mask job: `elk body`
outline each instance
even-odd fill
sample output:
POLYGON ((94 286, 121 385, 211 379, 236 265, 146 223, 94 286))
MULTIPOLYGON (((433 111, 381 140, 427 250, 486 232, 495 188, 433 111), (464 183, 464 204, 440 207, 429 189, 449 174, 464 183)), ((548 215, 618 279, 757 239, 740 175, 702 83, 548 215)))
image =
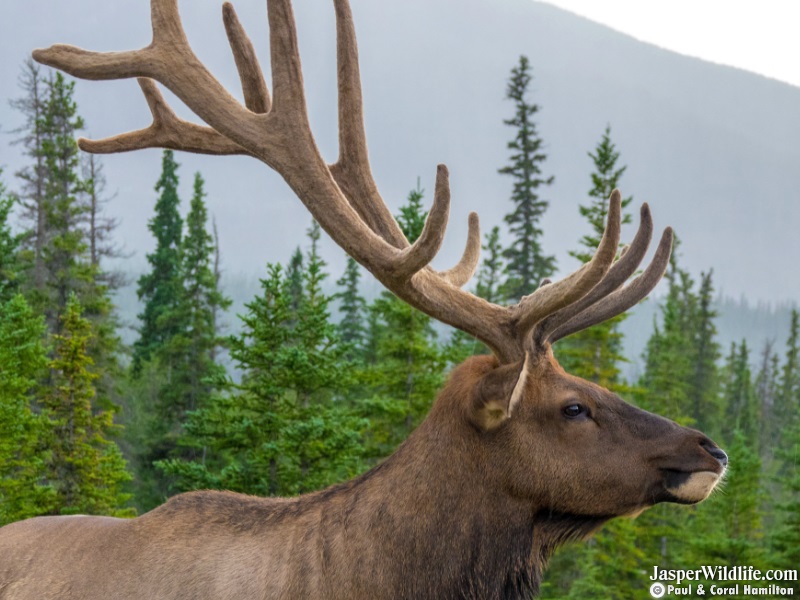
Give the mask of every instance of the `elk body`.
POLYGON ((659 502, 697 503, 708 496, 724 473, 728 457, 705 435, 633 407, 603 388, 565 373, 552 356, 551 343, 627 310, 651 291, 668 265, 672 234, 667 228, 647 269, 628 283, 645 255, 653 231, 649 208, 642 206, 640 227, 630 246, 617 258, 620 229, 620 195, 612 194, 605 234, 592 260, 562 281, 546 283, 513 307, 496 306, 462 290, 478 263, 480 240, 477 216, 470 214, 468 244, 458 265, 440 273, 427 266, 441 245, 450 203, 447 170, 439 166, 434 201, 424 231, 410 246, 378 194, 368 163, 354 30, 347 0, 336 0, 340 135, 340 157, 334 165, 326 165, 316 148, 307 119, 294 23, 289 0, 268 0, 274 98, 269 93, 252 47, 229 4, 224 4, 224 21, 242 81, 245 105, 230 96, 194 55, 183 32, 175 0, 152 0, 153 43, 138 51, 102 54, 62 45, 34 52, 36 60, 90 80, 137 77, 154 116, 151 127, 100 141, 79 140, 83 149, 92 152, 118 152, 150 147, 254 156, 279 172, 331 237, 400 298, 430 315, 474 335, 492 349, 494 356, 474 358, 455 368, 427 418, 390 458, 358 478, 296 499, 268 499, 223 492, 194 492, 177 496, 155 510, 131 520, 81 516, 36 518, 0 528, 0 600, 87 599, 467 599, 523 599, 536 591, 548 557, 561 542, 589 535, 610 518, 636 514, 659 502), (167 86, 208 125, 202 126, 180 120, 165 103, 153 80, 167 86))

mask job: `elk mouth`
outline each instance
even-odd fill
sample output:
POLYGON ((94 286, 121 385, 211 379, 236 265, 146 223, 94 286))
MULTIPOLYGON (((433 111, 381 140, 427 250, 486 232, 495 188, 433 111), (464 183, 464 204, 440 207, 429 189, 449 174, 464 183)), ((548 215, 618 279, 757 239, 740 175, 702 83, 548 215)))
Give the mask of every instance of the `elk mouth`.
POLYGON ((661 501, 673 502, 681 504, 696 504, 708 498, 721 480, 725 472, 725 467, 718 470, 703 470, 689 471, 670 469, 662 469, 664 486, 661 501))

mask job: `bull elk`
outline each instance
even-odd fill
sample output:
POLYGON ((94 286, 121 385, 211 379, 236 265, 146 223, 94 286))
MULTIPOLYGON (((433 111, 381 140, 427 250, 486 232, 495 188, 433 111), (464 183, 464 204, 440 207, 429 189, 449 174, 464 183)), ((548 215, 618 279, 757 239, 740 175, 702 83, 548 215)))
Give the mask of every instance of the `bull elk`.
POLYGON ((476 357, 455 368, 427 418, 387 460, 353 480, 297 498, 262 498, 209 490, 178 495, 149 513, 130 520, 89 516, 41 517, 9 525, 0 530, 0 599, 351 599, 522 599, 537 591, 544 566, 554 549, 566 540, 588 536, 610 518, 635 514, 659 502, 698 503, 707 497, 723 475, 727 461, 725 453, 703 434, 631 406, 606 389, 567 374, 553 358, 553 342, 623 312, 645 297, 663 275, 671 251, 672 231, 666 228, 649 266, 629 282, 646 254, 653 229, 649 208, 642 205, 640 225, 631 245, 617 258, 620 233, 620 194, 612 193, 605 231, 592 260, 559 282, 547 282, 512 307, 491 304, 462 289, 479 263, 480 238, 477 215, 470 214, 466 250, 452 270, 437 271, 428 266, 442 243, 450 202, 447 168, 438 166, 434 201, 420 238, 409 245, 379 194, 368 161, 355 33, 348 0, 336 0, 340 153, 336 164, 325 164, 309 127, 291 0, 268 0, 273 91, 270 96, 252 45, 230 4, 223 5, 223 19, 243 87, 244 105, 228 93, 191 50, 180 21, 176 0, 151 0, 153 43, 137 51, 96 53, 63 44, 33 52, 36 60, 83 79, 137 78, 154 118, 148 128, 97 141, 78 141, 87 152, 109 153, 156 147, 212 154, 241 154, 258 158, 280 174, 327 233, 399 298, 432 317, 471 334, 491 348, 493 356, 476 357), (201 126, 178 118, 158 91, 156 81, 167 87, 207 125, 201 126))

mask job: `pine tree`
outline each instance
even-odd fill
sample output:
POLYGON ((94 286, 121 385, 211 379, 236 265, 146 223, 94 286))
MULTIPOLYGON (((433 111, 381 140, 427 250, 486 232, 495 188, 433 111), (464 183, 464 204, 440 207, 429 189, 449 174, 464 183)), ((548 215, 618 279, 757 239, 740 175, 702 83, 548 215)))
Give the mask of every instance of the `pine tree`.
MULTIPOLYGON (((592 160, 595 170, 591 175, 592 187, 588 193, 591 200, 589 205, 579 205, 579 213, 589 222, 591 231, 582 237, 580 243, 583 249, 569 254, 584 263, 588 262, 599 244, 604 232, 609 199, 613 190, 619 187, 619 181, 627 169, 627 166, 616 167, 620 154, 615 145, 611 140, 611 129, 609 124, 605 129, 600 141, 597 145, 594 153, 589 152, 588 155, 592 160)), ((623 210, 632 202, 632 196, 622 200, 623 215, 622 222, 626 224, 631 222, 631 215, 623 210)))
POLYGON ((208 406, 190 414, 184 443, 208 449, 206 460, 169 460, 159 463, 163 470, 176 478, 183 489, 198 487, 224 488, 258 494, 287 495, 319 488, 355 474, 361 467, 363 421, 339 400, 337 393, 348 386, 344 362, 347 346, 339 340, 336 326, 330 322, 328 308, 331 298, 322 292, 321 284, 325 277, 324 263, 318 253, 319 227, 315 222, 309 232, 311 247, 300 267, 293 258, 302 286, 297 294, 295 275, 278 265, 269 266, 267 279, 261 280, 263 293, 246 307, 243 333, 230 341, 231 355, 244 374, 240 385, 228 381, 223 392, 214 396, 208 406))
MULTIPOLYGON (((789 336, 786 343, 786 351, 775 401, 775 415, 777 422, 781 424, 781 429, 791 429, 800 418, 800 381, 800 311, 792 309, 789 336)), ((779 430, 779 445, 781 445, 780 434, 779 430)))
POLYGON ((73 293, 68 299, 59 334, 55 335, 54 356, 49 366, 52 373, 52 381, 42 400, 43 412, 51 422, 52 434, 48 440, 50 454, 47 465, 48 477, 56 492, 55 514, 75 514, 79 513, 129 515, 131 510, 123 508, 129 497, 122 490, 123 484, 131 479, 117 444, 107 438, 117 430, 113 422, 113 413, 109 411, 94 412, 92 405, 95 394, 94 383, 98 376, 93 370, 93 362, 87 352, 92 336, 91 324, 82 316, 82 307, 73 293))
POLYGON ((87 154, 82 157, 81 165, 84 201, 86 207, 85 224, 89 262, 95 268, 97 281, 109 290, 116 290, 127 283, 124 274, 118 270, 110 271, 106 263, 107 259, 118 259, 126 256, 114 241, 114 234, 119 224, 119 220, 104 214, 104 206, 112 199, 105 196, 107 184, 102 164, 97 156, 93 154, 87 154))
POLYGON ((19 80, 24 96, 11 102, 11 106, 21 112, 24 118, 24 124, 14 132, 22 135, 14 143, 23 146, 23 155, 30 159, 31 163, 16 173, 17 178, 21 181, 20 202, 22 208, 21 221, 27 225, 23 245, 26 274, 26 291, 29 295, 31 290, 44 290, 46 285, 46 276, 44 264, 44 248, 48 238, 47 231, 47 217, 48 203, 45 191, 47 176, 43 146, 45 136, 44 129, 44 113, 46 100, 45 79, 42 74, 40 66, 30 58, 24 63, 19 80))
POLYGON ((796 422, 792 428, 784 432, 784 448, 778 450, 778 455, 784 466, 783 473, 779 480, 780 491, 784 501, 779 502, 776 508, 777 515, 776 524, 772 529, 773 533, 772 545, 775 550, 776 564, 788 568, 796 568, 800 561, 800 422, 796 422))
POLYGON ((717 331, 715 323, 718 313, 713 307, 713 284, 712 279, 713 271, 701 274, 700 286, 698 294, 695 321, 693 332, 695 341, 694 372, 691 380, 690 399, 695 426, 710 433, 720 431, 719 424, 723 421, 719 403, 719 374, 717 364, 720 357, 719 345, 716 340, 717 331))
POLYGON ((30 297, 35 308, 43 311, 51 331, 59 331, 59 315, 65 311, 69 295, 75 292, 83 302, 95 295, 94 271, 86 259, 87 247, 81 224, 85 214, 85 207, 78 198, 84 187, 79 175, 79 156, 74 134, 85 126, 77 111, 77 106, 74 100, 74 82, 68 82, 59 72, 45 81, 45 97, 41 122, 41 152, 43 156, 45 173, 44 196, 45 239, 42 244, 41 255, 44 271, 44 287, 34 287, 30 297))
POLYGON ((555 257, 544 254, 541 244, 542 231, 540 221, 549 203, 540 197, 541 187, 551 185, 554 180, 553 176, 545 178, 542 174, 542 164, 546 158, 543 148, 543 141, 539 135, 533 118, 540 109, 538 105, 529 103, 526 97, 532 77, 530 65, 526 56, 520 56, 518 65, 512 69, 506 93, 507 98, 513 101, 515 106, 515 116, 503 122, 515 129, 515 138, 507 144, 511 154, 509 165, 498 170, 502 174, 510 175, 514 181, 511 199, 515 209, 505 217, 513 240, 503 253, 508 263, 507 270, 508 276, 503 286, 503 293, 506 298, 516 301, 533 291, 543 279, 551 277, 555 271, 555 257))
POLYGON ((723 388, 723 400, 726 411, 729 430, 724 432, 727 437, 731 437, 734 430, 744 437, 749 447, 757 450, 758 436, 758 410, 749 363, 749 350, 744 339, 738 346, 733 342, 726 361, 723 388))
MULTIPOLYGON (((622 352, 622 335, 619 328, 626 315, 622 314, 575 334, 564 340, 556 347, 557 357, 567 371, 615 391, 624 391, 619 378, 620 364, 626 360, 622 352)), ((604 231, 609 199, 613 190, 618 187, 620 179, 626 170, 627 166, 617 167, 620 155, 610 138, 610 126, 607 126, 594 152, 587 155, 592 159, 595 171, 591 174, 592 187, 588 193, 590 204, 579 206, 579 212, 589 222, 590 232, 580 239, 580 249, 569 254, 583 263, 588 262, 599 244, 604 231)), ((629 214, 623 211, 631 203, 632 196, 622 200, 623 213, 622 222, 627 224, 631 219, 629 214)))
POLYGON ((170 372, 169 382, 160 393, 162 415, 176 427, 183 421, 185 413, 199 408, 208 398, 211 392, 210 378, 220 376, 220 368, 212 359, 213 352, 218 343, 215 327, 215 315, 217 311, 225 310, 231 303, 219 290, 213 269, 214 249, 213 239, 207 229, 208 216, 205 201, 204 180, 198 172, 194 181, 194 190, 186 223, 186 232, 179 249, 181 286, 172 308, 164 312, 165 319, 176 325, 176 330, 154 353, 160 364, 166 366, 170 372))
POLYGON ((774 344, 773 340, 767 340, 764 345, 761 355, 760 367, 756 379, 755 389, 759 408, 759 447, 763 458, 768 462, 772 457, 772 445, 780 430, 780 424, 776 418, 775 411, 775 406, 779 385, 780 371, 779 356, 773 349, 774 344))
POLYGON ((503 263, 503 251, 499 239, 499 227, 495 226, 486 236, 482 248, 484 255, 477 277, 476 295, 492 303, 501 303, 501 283, 505 273, 505 267, 503 263))
MULTIPOLYGON (((15 198, 8 193, 4 184, 0 179, 0 302, 6 301, 13 297, 17 290, 19 281, 19 262, 18 251, 20 243, 20 236, 12 232, 10 221, 11 211, 15 203, 15 198)), ((0 169, 0 176, 2 176, 2 169, 0 169)))
POLYGON ((759 506, 762 500, 760 491, 761 463, 756 450, 752 447, 745 434, 737 429, 732 432, 726 446, 730 459, 730 465, 724 493, 716 494, 704 503, 692 526, 692 534, 686 541, 688 549, 685 559, 688 564, 701 564, 710 560, 717 564, 736 564, 752 565, 759 569, 768 568, 764 559, 762 520, 759 506))
MULTIPOLYGON (((388 292, 383 292, 370 306, 371 339, 370 344, 374 361, 368 374, 374 394, 371 400, 373 423, 380 423, 372 428, 372 437, 368 442, 372 458, 385 457, 417 425, 428 411, 443 380, 443 372, 448 360, 448 352, 440 347, 436 341, 437 335, 430 318, 388 292)), ((418 186, 411 192, 396 219, 408 241, 412 243, 421 235, 427 215, 422 208, 423 190, 418 186)))
POLYGON ((31 409, 34 389, 48 363, 43 343, 45 328, 42 317, 35 316, 22 295, 16 295, 6 301, 0 301, 0 526, 18 520, 51 512, 54 504, 54 490, 43 481, 47 452, 40 440, 47 438, 50 432, 49 421, 31 409))
POLYGON ((181 297, 182 290, 180 250, 183 224, 179 212, 180 201, 177 190, 179 181, 177 171, 178 167, 172 151, 166 149, 163 154, 161 175, 155 188, 160 194, 155 207, 155 215, 149 222, 148 227, 156 239, 156 247, 153 253, 146 255, 151 268, 150 272, 141 276, 138 282, 137 295, 145 305, 139 317, 142 322, 139 339, 134 343, 133 364, 134 373, 140 373, 143 363, 151 359, 156 350, 181 331, 181 324, 174 321, 175 309, 181 297))
POLYGON ((691 423, 692 404, 691 399, 692 391, 691 384, 695 369, 693 336, 694 318, 698 301, 694 288, 694 283, 689 274, 678 266, 676 254, 675 251, 666 277, 669 284, 667 296, 661 308, 661 323, 655 325, 653 333, 647 343, 645 353, 645 369, 639 383, 642 393, 639 403, 646 409, 683 423, 691 423))
POLYGON ((352 257, 348 257, 345 272, 337 283, 341 290, 333 297, 339 301, 339 311, 341 315, 338 330, 342 342, 350 346, 347 356, 350 362, 363 357, 367 331, 365 322, 366 314, 366 300, 359 293, 359 283, 361 274, 359 265, 352 257))

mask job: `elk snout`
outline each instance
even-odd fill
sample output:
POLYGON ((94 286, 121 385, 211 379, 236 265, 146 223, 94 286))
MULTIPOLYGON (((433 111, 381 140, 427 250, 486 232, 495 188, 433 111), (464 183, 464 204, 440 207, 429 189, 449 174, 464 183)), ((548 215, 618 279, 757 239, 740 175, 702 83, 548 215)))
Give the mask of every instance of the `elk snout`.
POLYGON ((727 454, 709 439, 705 438, 700 442, 700 446, 709 454, 719 462, 723 468, 726 468, 728 464, 728 458, 727 454))
POLYGON ((664 486, 670 500, 686 504, 693 504, 705 500, 712 492, 723 477, 728 464, 728 455, 712 441, 700 433, 700 439, 694 437, 692 454, 696 458, 687 460, 679 469, 667 469, 665 475, 664 486))

